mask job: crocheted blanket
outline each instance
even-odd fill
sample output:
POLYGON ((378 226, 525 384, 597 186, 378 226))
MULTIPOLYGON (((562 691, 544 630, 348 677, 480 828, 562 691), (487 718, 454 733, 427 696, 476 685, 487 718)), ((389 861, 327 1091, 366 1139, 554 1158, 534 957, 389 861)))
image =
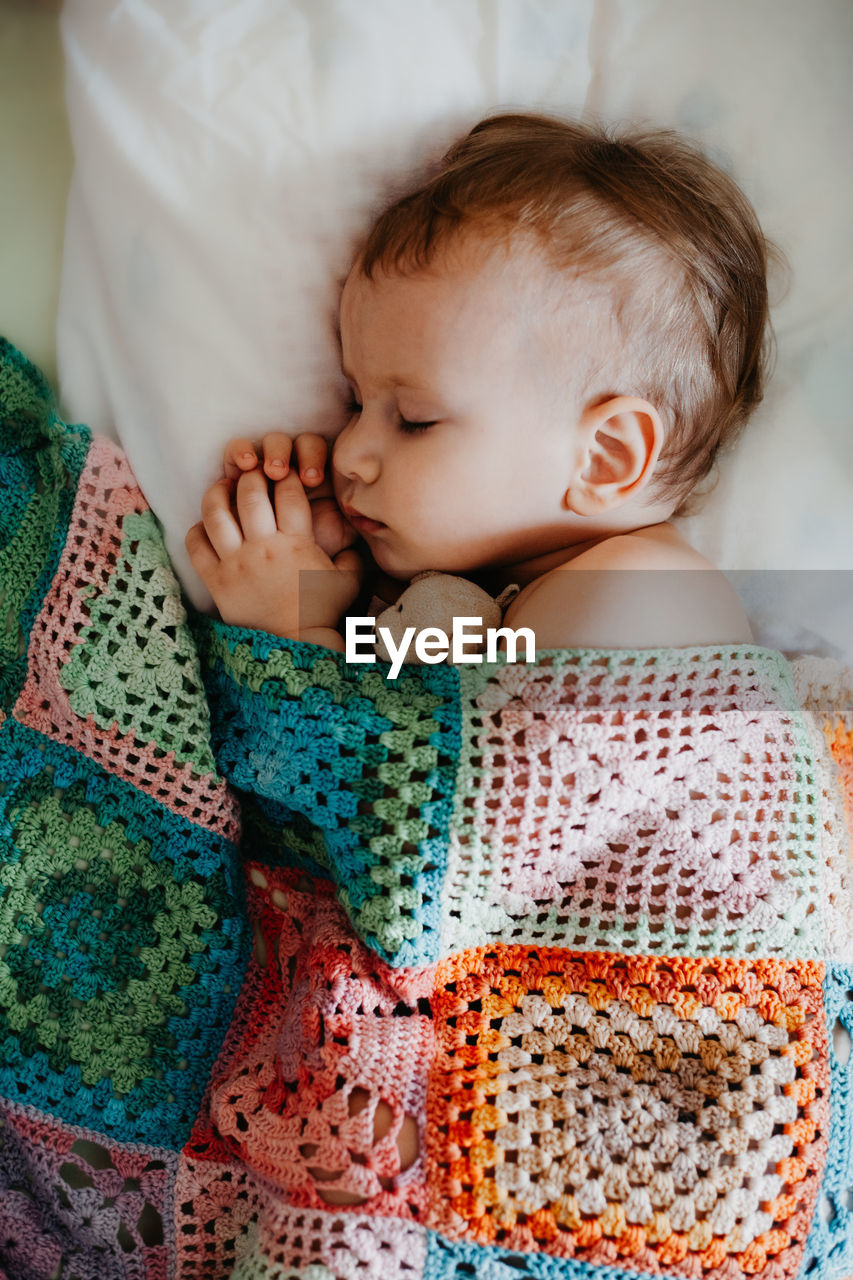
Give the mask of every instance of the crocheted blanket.
POLYGON ((348 665, 338 653, 186 616, 156 523, 117 448, 61 421, 41 375, 6 343, 0 346, 0 586, 4 609, 0 729, 0 1275, 8 1280, 296 1280, 433 1280, 668 1276, 678 1280, 840 1280, 853 1274, 853 1108, 844 1034, 853 1030, 850 834, 853 811, 853 680, 826 660, 794 664, 760 647, 540 653, 537 665, 409 666, 392 682, 384 665, 348 665))

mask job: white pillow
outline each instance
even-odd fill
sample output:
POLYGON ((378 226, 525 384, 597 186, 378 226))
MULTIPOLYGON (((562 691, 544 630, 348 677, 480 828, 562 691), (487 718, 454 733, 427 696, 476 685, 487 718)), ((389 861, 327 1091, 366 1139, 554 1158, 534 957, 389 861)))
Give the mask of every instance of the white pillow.
MULTIPOLYGON (((778 371, 767 398, 701 514, 687 522, 688 537, 723 567, 743 569, 849 569, 853 544, 850 345, 853 337, 849 56, 852 8, 846 0, 721 0, 699 6, 679 0, 510 0, 488 5, 468 0, 116 0, 66 0, 62 18, 69 113, 76 160, 68 213, 58 338, 61 389, 69 415, 119 437, 156 512, 190 597, 203 604, 207 598, 186 560, 182 542, 229 436, 278 428, 334 433, 343 418, 333 321, 337 290, 356 239, 393 187, 484 114, 506 106, 635 118, 689 132, 734 174, 754 203, 767 233, 781 244, 793 266, 791 290, 777 309, 778 371)), ((803 623, 795 584, 789 619, 803 623)))

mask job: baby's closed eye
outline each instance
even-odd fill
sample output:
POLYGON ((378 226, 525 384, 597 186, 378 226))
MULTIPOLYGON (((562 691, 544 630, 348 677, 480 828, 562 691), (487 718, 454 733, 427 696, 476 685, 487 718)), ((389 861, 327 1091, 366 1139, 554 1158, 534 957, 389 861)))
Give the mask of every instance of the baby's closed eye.
POLYGON ((401 416, 399 423, 400 430, 407 434, 416 434, 436 425, 436 420, 426 421, 411 421, 401 416))

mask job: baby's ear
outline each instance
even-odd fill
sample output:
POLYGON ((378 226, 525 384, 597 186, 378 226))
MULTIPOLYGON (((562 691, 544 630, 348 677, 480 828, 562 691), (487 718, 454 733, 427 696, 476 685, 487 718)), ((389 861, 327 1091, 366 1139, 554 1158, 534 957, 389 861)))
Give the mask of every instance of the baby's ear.
POLYGON ((637 397, 618 396, 584 410, 577 428, 579 464, 566 492, 565 501, 568 508, 580 516, 600 516, 638 495, 651 479, 663 445, 664 429, 659 413, 649 402, 637 397))

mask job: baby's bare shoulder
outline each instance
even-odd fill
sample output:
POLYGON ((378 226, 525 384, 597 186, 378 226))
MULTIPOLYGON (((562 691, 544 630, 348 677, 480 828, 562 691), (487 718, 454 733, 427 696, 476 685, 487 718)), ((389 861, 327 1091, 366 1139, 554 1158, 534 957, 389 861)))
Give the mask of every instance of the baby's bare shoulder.
POLYGON ((738 597, 724 575, 685 542, 671 526, 655 526, 651 529, 610 537, 528 585, 506 612, 504 626, 532 628, 538 649, 585 647, 618 648, 648 648, 747 643, 753 640, 749 624, 738 597))

